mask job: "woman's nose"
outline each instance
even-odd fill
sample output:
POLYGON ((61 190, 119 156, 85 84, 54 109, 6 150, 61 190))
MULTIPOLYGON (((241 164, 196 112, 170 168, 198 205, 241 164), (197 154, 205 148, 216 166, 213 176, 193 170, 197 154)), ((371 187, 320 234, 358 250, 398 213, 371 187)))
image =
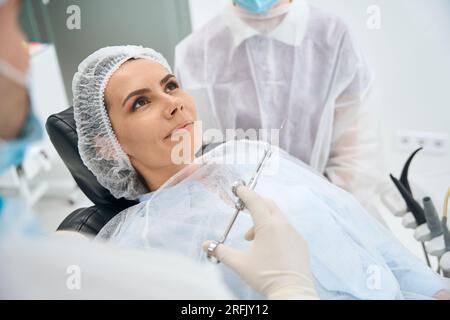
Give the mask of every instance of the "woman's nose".
POLYGON ((166 117, 169 118, 171 118, 175 116, 177 112, 179 112, 183 110, 184 108, 182 101, 179 100, 181 99, 170 97, 171 98, 167 99, 167 105, 164 112, 166 117))

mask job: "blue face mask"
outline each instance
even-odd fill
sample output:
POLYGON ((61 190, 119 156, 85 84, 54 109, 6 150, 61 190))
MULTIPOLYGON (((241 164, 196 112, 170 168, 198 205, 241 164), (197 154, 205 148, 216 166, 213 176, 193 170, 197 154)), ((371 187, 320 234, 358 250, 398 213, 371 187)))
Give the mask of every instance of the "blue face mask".
POLYGON ((258 14, 262 14, 265 13, 271 9, 278 1, 279 0, 235 0, 235 3, 241 7, 242 8, 252 13, 258 14))

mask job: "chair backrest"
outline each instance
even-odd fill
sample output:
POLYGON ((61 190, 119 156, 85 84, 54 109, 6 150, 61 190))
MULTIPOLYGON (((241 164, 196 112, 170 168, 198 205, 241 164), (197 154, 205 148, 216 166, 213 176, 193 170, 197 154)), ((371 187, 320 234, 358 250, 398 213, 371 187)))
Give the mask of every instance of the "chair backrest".
POLYGON ((119 212, 137 203, 137 202, 124 199, 117 199, 105 188, 101 186, 93 174, 87 168, 82 161, 78 151, 78 139, 73 112, 73 108, 69 108, 59 113, 52 115, 47 119, 46 125, 46 129, 52 143, 78 185, 85 195, 96 205, 90 208, 76 210, 63 221, 58 230, 63 230, 80 231, 85 233, 96 234, 104 225, 110 219, 119 212))

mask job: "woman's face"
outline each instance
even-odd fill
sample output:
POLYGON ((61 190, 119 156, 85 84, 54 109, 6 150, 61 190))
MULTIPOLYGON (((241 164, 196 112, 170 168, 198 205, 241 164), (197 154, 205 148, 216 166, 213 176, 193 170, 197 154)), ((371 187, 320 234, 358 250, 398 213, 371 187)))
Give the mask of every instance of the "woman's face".
POLYGON ((187 152, 191 160, 194 155, 195 147, 194 122, 197 118, 196 109, 192 98, 180 88, 175 77, 167 72, 160 64, 146 59, 134 59, 126 62, 111 76, 105 91, 105 100, 110 120, 114 131, 123 150, 129 157, 136 170, 145 176, 142 171, 169 169, 180 165, 177 159, 173 160, 173 150, 180 141, 174 139, 182 133, 191 147, 187 151, 183 149, 181 153, 187 152))

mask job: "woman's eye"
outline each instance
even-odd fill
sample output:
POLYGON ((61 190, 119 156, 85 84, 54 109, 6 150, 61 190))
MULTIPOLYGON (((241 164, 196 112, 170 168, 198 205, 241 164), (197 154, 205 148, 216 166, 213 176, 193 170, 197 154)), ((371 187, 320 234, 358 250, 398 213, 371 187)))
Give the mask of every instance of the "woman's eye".
POLYGON ((135 110, 146 105, 150 102, 148 98, 144 97, 140 97, 142 98, 138 98, 133 105, 133 110, 135 110))
POLYGON ((169 82, 166 87, 166 91, 172 91, 180 87, 178 85, 176 82, 172 81, 173 82, 169 82))

